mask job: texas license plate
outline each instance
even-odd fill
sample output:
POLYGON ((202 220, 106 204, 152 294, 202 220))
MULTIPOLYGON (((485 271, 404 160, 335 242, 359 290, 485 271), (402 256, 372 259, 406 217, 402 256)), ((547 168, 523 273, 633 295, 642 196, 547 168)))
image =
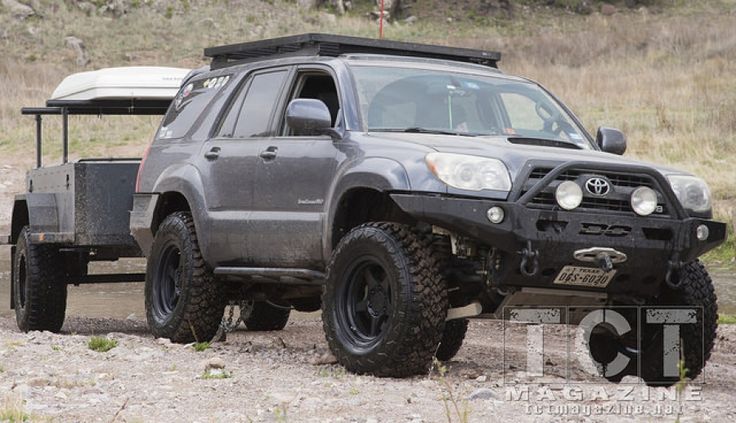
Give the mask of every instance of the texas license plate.
POLYGON ((555 279, 553 284, 580 286, 598 288, 605 288, 612 280, 616 273, 616 269, 606 272, 598 268, 574 266, 565 266, 555 279))

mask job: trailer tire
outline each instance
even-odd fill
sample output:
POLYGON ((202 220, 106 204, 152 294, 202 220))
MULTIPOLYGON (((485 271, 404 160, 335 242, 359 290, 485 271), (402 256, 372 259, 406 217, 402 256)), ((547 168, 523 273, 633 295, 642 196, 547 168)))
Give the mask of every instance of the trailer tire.
POLYGON ((268 302, 257 301, 253 304, 246 315, 241 314, 241 319, 249 331, 276 331, 284 329, 288 321, 290 315, 291 309, 286 307, 277 307, 268 302))
POLYGON ((351 230, 338 244, 328 266, 326 284, 323 294, 323 325, 327 341, 338 362, 351 372, 387 377, 403 377, 428 373, 443 332, 448 305, 446 283, 440 275, 433 257, 414 232, 408 226, 395 223, 379 222, 364 224, 351 230))
POLYGON ((42 331, 59 332, 62 328, 65 316, 67 296, 67 287, 63 277, 63 264, 57 247, 52 245, 34 244, 30 239, 30 232, 27 226, 21 229, 16 245, 13 263, 13 302, 15 309, 17 325, 24 332, 35 330, 42 331))
POLYGON ((176 343, 204 342, 211 340, 216 334, 223 316, 225 304, 222 285, 214 280, 211 270, 207 267, 200 250, 193 220, 190 212, 176 212, 164 218, 155 235, 147 265, 145 289, 145 302, 148 325, 155 337, 167 338, 176 343))

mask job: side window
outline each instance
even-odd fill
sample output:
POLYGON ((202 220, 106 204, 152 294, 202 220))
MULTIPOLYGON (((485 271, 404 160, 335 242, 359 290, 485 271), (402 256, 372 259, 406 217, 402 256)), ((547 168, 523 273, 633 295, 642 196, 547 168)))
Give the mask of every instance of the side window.
MULTIPOLYGON (((298 78, 292 99, 316 99, 322 101, 327 107, 331 116, 332 126, 335 126, 340 109, 340 105, 339 98, 335 82, 330 75, 321 73, 305 73, 298 78)), ((286 126, 286 134, 291 136, 308 135, 312 134, 298 134, 286 126)))
POLYGON ((200 115, 214 97, 217 92, 228 83, 230 79, 230 75, 201 79, 189 82, 179 91, 162 122, 158 135, 158 139, 175 139, 184 137, 200 116, 200 115))
POLYGON ((269 132, 272 114, 275 106, 281 93, 282 87, 287 74, 286 69, 277 71, 255 75, 250 82, 247 91, 246 95, 239 112, 233 136, 237 138, 242 138, 262 136, 267 136, 271 135, 269 132))

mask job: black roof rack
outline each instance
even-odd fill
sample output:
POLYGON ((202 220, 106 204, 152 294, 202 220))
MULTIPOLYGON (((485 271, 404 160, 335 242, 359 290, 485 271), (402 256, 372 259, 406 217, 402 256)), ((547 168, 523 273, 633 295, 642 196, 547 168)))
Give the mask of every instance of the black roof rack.
POLYGON ((303 55, 338 56, 343 54, 360 53, 421 57, 475 63, 495 68, 502 55, 498 52, 403 42, 316 33, 298 35, 208 48, 204 50, 204 56, 212 58, 211 69, 218 69, 251 59, 280 55, 303 55))

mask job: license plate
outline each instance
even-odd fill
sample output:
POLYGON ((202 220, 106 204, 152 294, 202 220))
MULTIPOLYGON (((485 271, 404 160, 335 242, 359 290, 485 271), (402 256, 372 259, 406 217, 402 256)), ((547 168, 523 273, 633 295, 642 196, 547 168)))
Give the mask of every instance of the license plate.
POLYGON ((616 273, 616 269, 606 272, 598 268, 574 266, 565 266, 555 279, 553 284, 580 286, 598 288, 605 288, 612 280, 616 273))

